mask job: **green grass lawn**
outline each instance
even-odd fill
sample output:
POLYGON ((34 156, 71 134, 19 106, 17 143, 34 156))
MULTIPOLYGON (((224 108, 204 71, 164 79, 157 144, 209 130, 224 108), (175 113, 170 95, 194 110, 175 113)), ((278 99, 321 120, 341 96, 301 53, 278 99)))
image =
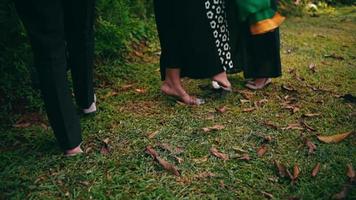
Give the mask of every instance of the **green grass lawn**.
MULTIPOLYGON (((82 123, 85 154, 74 158, 66 158, 60 154, 51 131, 43 123, 44 114, 39 113, 25 114, 29 118, 17 128, 12 126, 22 117, 14 114, 7 117, 11 123, 0 124, 0 199, 221 199, 326 199, 330 199, 348 183, 347 165, 351 164, 356 168, 356 135, 354 134, 338 144, 328 144, 318 141, 317 134, 330 135, 352 131, 356 131, 356 105, 343 99, 340 95, 351 94, 356 96, 356 7, 338 8, 334 14, 317 17, 289 18, 282 28, 282 54, 284 75, 265 90, 251 93, 243 88, 244 81, 241 74, 230 75, 235 91, 231 94, 216 94, 206 88, 210 80, 185 80, 185 85, 192 94, 203 97, 207 100, 207 104, 197 107, 182 106, 159 93, 160 82, 156 40, 145 46, 145 53, 135 52, 136 58, 131 58, 129 62, 98 62, 96 69, 98 102, 99 112, 94 116, 82 118, 82 123), (152 145, 162 158, 175 165, 182 175, 178 177, 164 169, 144 151, 148 145, 152 145), (299 165, 300 173, 298 179, 292 183, 291 179, 279 177, 274 161, 284 164, 292 172, 295 165, 299 165), (210 150, 214 147, 231 158, 225 161, 211 155, 210 150), (182 152, 171 152, 159 147, 159 143, 166 143, 174 147, 181 147, 182 152), (308 154, 308 148, 305 144, 304 139, 308 139, 318 147, 313 154, 308 154), (222 130, 205 132, 201 129, 216 125, 225 126, 222 130), (316 177, 310 176, 316 163, 321 163, 320 171, 316 177), (301 119, 316 131, 309 130, 303 126, 287 126, 300 123, 301 119), (267 152, 262 156, 257 156, 257 150, 263 145, 267 146, 267 152), (301 118, 303 114, 318 113, 319 116, 301 118), (219 113, 214 109, 226 106, 225 113, 219 113), (239 159, 245 154, 249 154, 249 161, 239 159), (257 108, 250 112, 245 112, 252 107, 257 108), (308 67, 315 66, 315 72, 308 67), (107 142, 109 149, 103 148, 107 142), (178 162, 177 157, 183 160, 178 162)), ((348 199, 356 199, 355 184, 349 190, 348 199)))

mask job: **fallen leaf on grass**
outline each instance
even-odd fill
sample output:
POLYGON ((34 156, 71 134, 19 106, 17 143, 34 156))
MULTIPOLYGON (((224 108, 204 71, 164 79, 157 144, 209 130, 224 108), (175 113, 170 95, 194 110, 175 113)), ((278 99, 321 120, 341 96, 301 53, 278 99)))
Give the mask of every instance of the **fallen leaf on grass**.
POLYGON ((153 139, 159 132, 160 131, 156 131, 148 133, 148 136, 146 136, 150 139, 153 139))
POLYGON ((266 153, 268 148, 267 147, 266 145, 262 145, 257 151, 257 155, 260 157, 262 157, 262 156, 266 154, 264 153, 266 153))
POLYGON ((294 181, 295 182, 298 178, 300 174, 300 168, 298 164, 295 164, 293 170, 293 177, 292 181, 294 181))
POLYGON ((265 197, 269 199, 273 199, 274 197, 272 194, 262 191, 261 192, 265 197))
POLYGON ((135 92, 142 94, 146 93, 146 90, 141 88, 138 88, 134 90, 137 91, 135 92))
POLYGON ((300 110, 300 108, 296 105, 284 105, 283 108, 290 110, 293 114, 299 112, 300 110))
POLYGON ((250 100, 242 99, 240 99, 240 103, 242 104, 246 104, 252 102, 250 100))
POLYGON ((268 99, 261 99, 263 100, 259 100, 255 102, 254 101, 254 105, 257 109, 257 107, 261 107, 267 103, 268 103, 268 99))
POLYGON ((110 153, 110 149, 109 144, 110 140, 111 139, 107 138, 103 140, 103 146, 101 148, 100 152, 102 155, 106 155, 110 153))
POLYGON ((313 168, 312 173, 312 177, 316 177, 320 170, 321 166, 320 162, 319 164, 318 162, 317 165, 313 168))
POLYGON ((227 107, 226 106, 222 106, 224 107, 216 108, 216 111, 219 113, 225 113, 227 111, 227 107))
POLYGON ((340 134, 339 134, 328 136, 324 136, 320 135, 316 137, 321 141, 325 143, 338 143, 342 141, 347 138, 347 137, 353 133, 354 132, 348 132, 340 134))
POLYGON ((305 143, 308 148, 308 153, 310 154, 314 153, 317 148, 315 144, 308 139, 305 139, 305 143))
POLYGON ((132 88, 133 86, 134 88, 134 84, 126 84, 128 85, 121 86, 121 90, 124 91, 126 91, 132 88))
POLYGON ((248 161, 252 159, 250 157, 249 154, 244 154, 239 158, 239 160, 248 161))
POLYGON ((182 164, 184 161, 185 160, 179 157, 175 156, 174 157, 179 164, 182 164))
POLYGON ((208 161, 208 156, 205 156, 201 158, 197 158, 193 159, 194 162, 198 164, 200 164, 208 161))
POLYGON ((241 111, 245 112, 252 112, 256 110, 256 107, 252 107, 250 108, 246 108, 241 111))
POLYGON ((264 122, 263 123, 263 124, 273 129, 277 130, 278 128, 279 127, 272 122, 270 121, 266 121, 264 122))
POLYGON ((308 66, 309 70, 310 70, 314 73, 316 73, 316 64, 313 63, 308 66))
POLYGON ((106 155, 110 153, 110 149, 109 149, 108 145, 104 144, 101 149, 100 152, 102 155, 106 155))
POLYGON ((229 160, 229 156, 226 154, 219 152, 216 148, 212 147, 210 150, 210 153, 216 157, 221 159, 225 161, 228 160, 229 160))
POLYGON ((170 172, 176 176, 180 176, 180 173, 176 167, 167 161, 159 157, 159 154, 154 150, 152 146, 148 146, 147 148, 146 146, 146 152, 151 155, 153 159, 159 163, 165 170, 170 172))
POLYGON ((265 136, 264 138, 264 142, 268 143, 272 141, 274 139, 270 136, 265 136))
POLYGON ((89 186, 91 184, 87 181, 80 181, 78 182, 84 186, 89 186))
POLYGON ((166 150, 175 155, 182 153, 185 150, 181 147, 174 147, 167 143, 159 143, 158 146, 163 149, 166 150))
POLYGON ((215 125, 212 127, 208 127, 201 129, 204 131, 202 132, 208 133, 206 132, 217 131, 222 130, 226 127, 222 125, 215 125))
POLYGON ((316 129, 312 127, 308 124, 305 122, 303 118, 300 119, 300 124, 306 129, 309 131, 314 132, 316 131, 316 129))
POLYGON ((282 89, 283 89, 290 92, 296 92, 297 90, 291 86, 286 85, 282 85, 282 89))
POLYGON ((302 117, 317 117, 321 115, 320 113, 307 113, 302 115, 304 116, 302 117))
POLYGON ((284 165, 279 163, 278 161, 274 161, 275 165, 277 168, 279 176, 283 178, 288 176, 286 169, 284 165))
POLYGON ((352 166, 352 164, 348 164, 347 167, 347 175, 352 181, 355 177, 355 172, 352 166))

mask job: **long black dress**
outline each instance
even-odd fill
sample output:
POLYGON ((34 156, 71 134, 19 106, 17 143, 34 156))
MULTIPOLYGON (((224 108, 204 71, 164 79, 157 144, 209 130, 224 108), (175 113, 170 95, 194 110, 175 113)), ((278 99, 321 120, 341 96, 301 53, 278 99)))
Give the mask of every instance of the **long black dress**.
MULTIPOLYGON (((281 76, 281 69, 280 46, 280 36, 279 29, 274 31, 259 35, 252 35, 250 32, 250 25, 247 21, 245 22, 240 22, 237 19, 238 12, 234 3, 234 1, 228 1, 227 8, 229 27, 231 41, 232 53, 235 57, 235 61, 236 69, 243 70, 245 78, 272 78, 281 76)), ((271 0, 272 5, 276 6, 276 0, 271 0)))
POLYGON ((192 78, 209 78, 217 74, 234 68, 237 57, 233 55, 230 40, 230 36, 227 20, 225 0, 155 0, 154 5, 157 25, 161 46, 161 76, 163 81, 165 78, 165 72, 167 68, 181 68, 181 76, 186 76, 192 78))

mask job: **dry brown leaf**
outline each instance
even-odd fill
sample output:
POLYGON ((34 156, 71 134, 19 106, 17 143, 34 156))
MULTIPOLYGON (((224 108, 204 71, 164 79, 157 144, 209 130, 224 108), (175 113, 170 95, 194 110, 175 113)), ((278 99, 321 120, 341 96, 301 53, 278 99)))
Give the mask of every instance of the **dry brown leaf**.
POLYGON ((156 136, 159 132, 160 131, 156 131, 148 133, 148 136, 146 136, 150 139, 153 139, 155 136, 156 138, 156 136))
POLYGON ((274 139, 270 136, 265 136, 264 138, 264 142, 268 143, 272 141, 274 139))
POLYGON ((262 158, 263 154, 264 156, 267 151, 268 147, 266 145, 262 145, 257 151, 257 154, 260 158, 261 156, 262 158))
POLYGON ((325 136, 319 135, 317 137, 321 142, 328 143, 338 143, 342 141, 348 137, 350 135, 354 133, 352 132, 345 132, 347 133, 338 134, 329 136, 325 136))
POLYGON ((103 140, 104 144, 108 145, 110 141, 110 138, 107 138, 103 140))
POLYGON ((205 156, 201 158, 197 158, 193 159, 194 162, 198 164, 200 164, 208 161, 208 156, 205 156))
POLYGON ((250 108, 246 108, 241 111, 245 112, 252 112, 256 110, 256 107, 252 107, 250 108))
POLYGON ((254 102, 255 107, 260 107, 266 104, 267 102, 268 104, 268 99, 264 99, 254 102))
POLYGON ((87 181, 80 181, 78 182, 84 186, 89 186, 91 184, 87 181))
POLYGON ((293 170, 293 181, 296 181, 298 179, 300 172, 300 168, 298 164, 295 164, 293 170))
POLYGON ((300 124, 306 129, 309 131, 314 132, 316 131, 316 129, 312 127, 305 122, 303 118, 300 119, 300 124))
POLYGON ((348 164, 347 167, 347 175, 352 181, 355 177, 355 172, 353 168, 352 164, 348 164))
POLYGON ((222 106, 224 107, 216 108, 216 111, 219 113, 225 113, 227 111, 227 107, 226 106, 222 106))
POLYGON ((275 165, 277 168, 279 176, 283 178, 286 177, 287 177, 287 173, 286 169, 284 165, 279 163, 278 161, 274 161, 275 165))
POLYGON ((185 160, 179 157, 175 156, 174 157, 179 164, 182 164, 184 161, 185 160))
POLYGON ((300 111, 300 109, 297 105, 293 105, 287 104, 289 105, 285 105, 282 107, 289 110, 293 113, 296 113, 300 111))
POLYGON ((314 73, 316 73, 316 64, 312 63, 313 64, 310 64, 308 68, 314 73))
POLYGON ((312 177, 316 177, 320 170, 321 166, 320 162, 319 164, 318 162, 317 164, 313 169, 312 173, 312 177))
POLYGON ((277 130, 278 128, 279 127, 272 122, 270 121, 265 121, 263 124, 273 129, 277 130))
POLYGON ((265 197, 269 199, 273 199, 274 197, 272 194, 262 191, 261 192, 265 197))
POLYGON ((307 113, 302 115, 304 116, 302 117, 317 117, 322 115, 319 113, 307 113))
POLYGON ((164 169, 170 172, 176 176, 180 176, 180 172, 178 170, 174 165, 163 159, 159 157, 159 154, 154 150, 152 146, 148 146, 147 148, 146 146, 146 152, 151 155, 153 159, 157 161, 164 169))
POLYGON ((142 94, 146 93, 146 90, 141 88, 138 88, 134 90, 137 91, 135 92, 142 94))
POLYGON ((109 149, 108 145, 104 144, 101 149, 100 152, 102 155, 106 155, 110 153, 110 149, 109 149))
POLYGON ((305 143, 308 148, 308 153, 310 154, 314 153, 317 148, 315 144, 308 139, 305 139, 305 143))
POLYGON ((216 148, 212 147, 210 150, 210 153, 216 157, 221 159, 225 161, 228 160, 229 160, 229 156, 226 154, 219 152, 216 148))
POLYGON ((242 99, 240 99, 240 103, 242 104, 246 104, 252 102, 250 100, 242 99))
POLYGON ((250 154, 243 154, 242 157, 239 158, 239 160, 247 161, 251 160, 250 156, 248 155, 250 154))
POLYGON ((208 133, 206 132, 217 131, 222 130, 226 127, 222 125, 215 125, 212 127, 207 127, 202 129, 204 133, 205 132, 208 133))
POLYGON ((134 84, 126 84, 128 85, 121 86, 121 90, 124 91, 126 91, 134 87, 134 84))
POLYGON ((282 89, 283 89, 290 92, 294 92, 297 90, 295 89, 291 86, 286 85, 282 85, 282 89))
POLYGON ((166 170, 170 172, 176 176, 180 176, 180 172, 178 170, 174 165, 163 159, 159 157, 156 158, 156 159, 161 166, 166 170))

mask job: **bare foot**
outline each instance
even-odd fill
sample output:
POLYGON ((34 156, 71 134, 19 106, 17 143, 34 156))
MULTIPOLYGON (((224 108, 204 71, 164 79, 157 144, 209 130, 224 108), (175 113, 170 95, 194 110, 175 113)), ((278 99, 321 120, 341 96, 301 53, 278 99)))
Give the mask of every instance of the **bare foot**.
POLYGON ((67 150, 65 153, 65 155, 69 157, 78 155, 79 154, 83 153, 83 151, 80 146, 80 145, 72 149, 67 150))
POLYGON ((165 94, 176 98, 183 103, 187 105, 200 105, 204 103, 204 100, 190 96, 183 88, 179 87, 175 87, 168 83, 169 82, 164 82, 161 87, 161 91, 165 94))
POLYGON ((228 79, 226 72, 221 72, 223 73, 220 73, 216 75, 211 79, 216 82, 217 82, 218 85, 224 88, 231 90, 231 84, 228 79))
POLYGON ((272 82, 271 78, 260 78, 256 79, 252 81, 248 81, 246 85, 245 86, 250 89, 255 90, 262 89, 264 88, 272 82))

